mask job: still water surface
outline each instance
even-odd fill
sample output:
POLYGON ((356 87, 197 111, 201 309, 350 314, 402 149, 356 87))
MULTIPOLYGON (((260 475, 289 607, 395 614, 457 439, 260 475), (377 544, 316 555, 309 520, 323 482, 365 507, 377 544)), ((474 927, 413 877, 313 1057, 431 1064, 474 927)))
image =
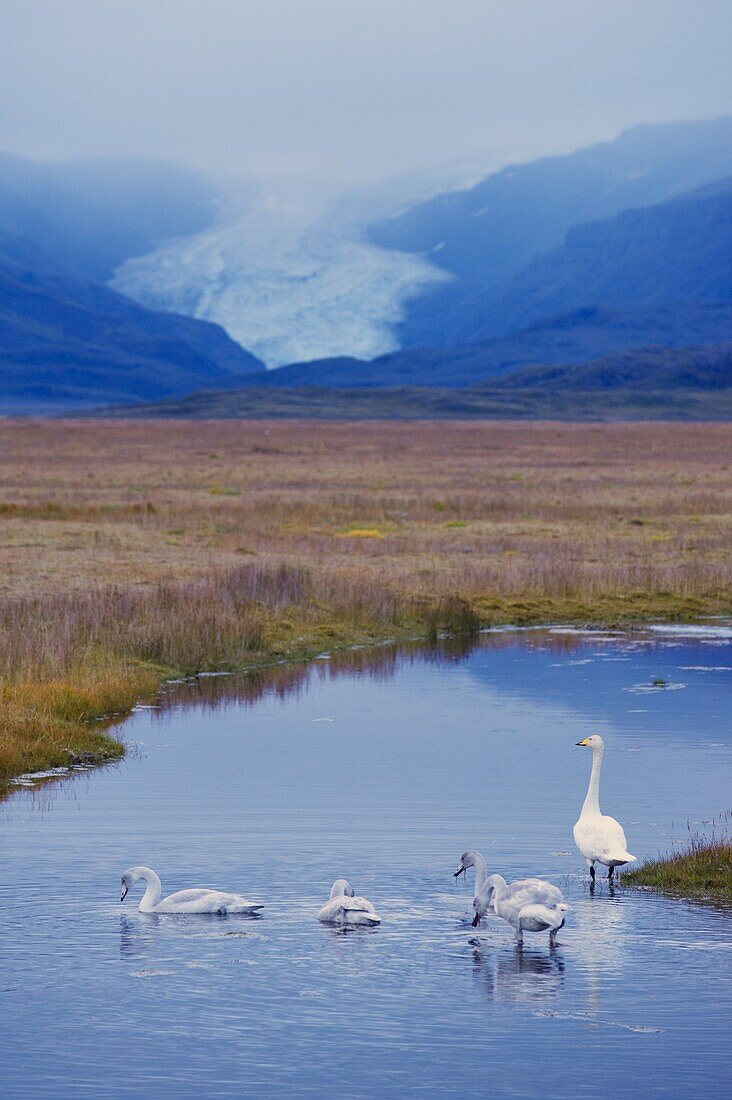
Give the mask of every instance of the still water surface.
POLYGON ((472 647, 362 651, 314 664, 172 687, 158 708, 139 708, 120 730, 130 748, 123 763, 38 791, 20 791, 0 808, 3 878, 0 884, 0 1092, 3 1097, 167 1097, 318 1096, 345 1089, 352 1097, 392 1096, 605 1097, 729 1096, 732 1067, 732 913, 599 884, 593 897, 571 834, 585 791, 592 756, 574 743, 594 731, 606 738, 601 805, 624 823, 631 851, 643 858, 684 837, 687 826, 728 810, 732 761, 732 631, 621 635, 553 630, 486 634, 472 647), (490 870, 511 878, 537 873, 561 885, 573 910, 552 954, 545 937, 529 936, 520 952, 507 925, 494 917, 477 933, 470 927, 472 884, 454 885, 451 872, 468 846, 484 851, 490 870), (118 901, 120 871, 140 861, 159 871, 165 893, 191 885, 239 891, 267 905, 261 918, 145 916, 118 901), (384 920, 380 928, 342 932, 318 925, 313 916, 340 874, 374 901, 384 920))

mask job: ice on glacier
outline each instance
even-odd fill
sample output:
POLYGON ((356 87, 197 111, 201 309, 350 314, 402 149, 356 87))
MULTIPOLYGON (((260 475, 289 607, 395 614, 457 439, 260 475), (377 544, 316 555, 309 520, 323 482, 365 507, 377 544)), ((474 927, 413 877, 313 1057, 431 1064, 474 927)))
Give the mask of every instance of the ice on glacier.
POLYGON ((116 272, 111 286, 144 304, 220 323, 229 335, 272 367, 292 362, 344 355, 368 359, 399 347, 394 328, 402 317, 402 303, 427 285, 450 278, 422 256, 385 250, 369 242, 353 215, 344 215, 342 206, 274 189, 249 198, 245 207, 209 230, 165 244, 152 253, 126 261, 116 272))

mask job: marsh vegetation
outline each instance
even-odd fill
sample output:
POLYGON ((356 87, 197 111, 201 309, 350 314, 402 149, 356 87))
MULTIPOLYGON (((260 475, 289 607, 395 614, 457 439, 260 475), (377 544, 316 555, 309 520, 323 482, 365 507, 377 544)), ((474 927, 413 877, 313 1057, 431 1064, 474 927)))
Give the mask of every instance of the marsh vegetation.
POLYGON ((707 826, 688 828, 685 840, 657 858, 645 861, 640 866, 622 874, 622 883, 683 897, 701 900, 732 902, 732 838, 729 827, 732 820, 732 813, 728 812, 707 826))
POLYGON ((122 750, 93 719, 124 710, 167 676, 313 655, 348 644, 470 630, 485 624, 564 621, 621 623, 644 617, 685 618, 728 611, 732 482, 720 456, 730 452, 732 425, 487 423, 133 422, 6 421, 0 431, 0 532, 3 737, 0 746, 0 784, 21 772, 65 763, 79 751, 115 755, 122 750))

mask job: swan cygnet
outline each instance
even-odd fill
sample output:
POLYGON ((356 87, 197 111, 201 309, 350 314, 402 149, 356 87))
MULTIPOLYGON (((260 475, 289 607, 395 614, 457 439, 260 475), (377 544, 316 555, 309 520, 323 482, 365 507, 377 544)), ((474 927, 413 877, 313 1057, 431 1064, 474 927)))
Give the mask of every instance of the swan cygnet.
POLYGON ((120 901, 124 901, 129 890, 139 881, 145 882, 146 888, 138 908, 141 913, 207 914, 253 914, 265 907, 261 904, 253 903, 240 895, 202 888, 181 890, 161 899, 162 888, 159 876, 149 868, 142 866, 135 866, 126 870, 121 876, 121 894, 120 901))
POLYGON ((339 924, 345 926, 375 926, 381 923, 381 918, 376 912, 374 905, 366 899, 355 895, 353 888, 347 880, 339 878, 334 883, 331 889, 329 901, 321 908, 317 915, 317 919, 324 923, 339 924))
POLYGON ((557 932, 564 927, 567 913, 571 911, 570 906, 563 902, 551 906, 540 904, 525 905, 518 914, 518 920, 517 941, 522 944, 524 931, 536 932, 549 931, 549 943, 553 948, 557 943, 557 932))
POLYGON ((595 861, 608 867, 608 879, 612 881, 615 867, 636 861, 636 857, 628 852, 624 830, 617 820, 601 813, 599 802, 599 788, 604 742, 600 735, 592 735, 578 742, 577 746, 590 747, 594 753, 588 791, 581 810, 580 816, 573 829, 575 843, 590 869, 591 881, 595 879, 595 861))
MULTIPOLYGON (((487 879, 482 896, 498 915, 514 928, 518 945, 523 943, 523 933, 549 931, 549 946, 556 946, 558 930, 563 927, 570 908, 564 901, 560 889, 545 881, 535 878, 520 880, 508 885, 502 876, 494 874, 487 879)), ((474 924, 479 923, 482 913, 477 912, 474 924)))
POLYGON ((478 852, 471 850, 462 854, 454 877, 458 877, 471 867, 475 867, 475 886, 473 927, 478 927, 490 908, 514 927, 521 943, 523 931, 541 931, 550 930, 550 943, 556 943, 556 933, 564 924, 566 912, 570 909, 564 904, 562 892, 554 885, 537 878, 520 880, 510 885, 499 875, 488 876, 484 857, 478 852))

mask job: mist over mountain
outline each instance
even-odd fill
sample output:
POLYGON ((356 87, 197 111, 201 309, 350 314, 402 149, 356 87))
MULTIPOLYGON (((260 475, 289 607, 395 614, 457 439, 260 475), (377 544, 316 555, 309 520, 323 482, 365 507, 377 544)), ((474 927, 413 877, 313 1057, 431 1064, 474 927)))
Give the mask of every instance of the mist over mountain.
POLYGON ((401 196, 398 185, 355 193, 335 199, 297 181, 265 181, 254 198, 212 228, 192 236, 177 239, 156 250, 121 264, 110 285, 140 302, 158 309, 168 309, 216 322, 271 366, 343 353, 368 358, 400 347, 396 331, 403 317, 406 300, 449 277, 420 256, 383 248, 369 241, 364 229, 373 211, 381 211, 385 200, 397 205, 401 196))
POLYGON ((264 368, 262 363, 214 325, 145 308, 103 285, 123 259, 148 251, 175 234, 189 235, 214 221, 218 213, 218 193, 197 173, 171 165, 137 161, 92 161, 42 163, 0 153, 0 409, 7 411, 45 411, 71 405, 80 407, 111 401, 126 402, 172 396, 264 368))
POLYGON ((410 206, 406 197, 431 190, 430 174, 344 194, 285 181, 233 180, 217 190, 195 173, 160 164, 101 162, 38 164, 16 157, 0 156, 0 396, 6 408, 157 400, 212 386, 227 388, 249 374, 254 385, 352 387, 471 387, 525 367, 580 364, 628 349, 719 344, 732 338, 732 119, 708 122, 638 127, 613 142, 493 173, 477 185, 410 206), (435 339, 419 346, 398 346, 422 310, 435 339), (365 228, 379 217, 378 241, 369 239, 365 228), (609 216, 584 222, 587 213, 609 208, 609 216), (444 235, 424 253, 420 246, 444 235), (402 214, 383 219, 398 205, 402 214), (556 238, 555 248, 537 247, 556 238))
POLYGON ((486 300, 479 311, 476 299, 469 303, 475 314, 465 318, 462 343, 404 349, 365 363, 344 356, 289 366, 260 379, 262 383, 281 385, 376 386, 403 384, 426 386, 464 386, 531 364, 578 363, 624 349, 660 345, 671 347, 726 341, 732 337, 732 180, 727 177, 658 204, 623 211, 609 219, 571 228, 562 247, 537 255, 507 282, 502 293, 486 300))
MULTIPOLYGON (((510 280, 541 251, 559 247, 570 227, 609 217, 625 209, 653 205, 732 174, 732 116, 713 120, 634 127, 611 142, 594 145, 565 156, 550 157, 504 168, 469 189, 439 195, 371 228, 371 238, 382 246, 424 256, 451 276, 451 281, 411 300, 397 332, 402 346, 469 343, 481 336, 477 321, 494 302, 502 301, 510 280)), ((511 317, 501 331, 516 327, 511 317)), ((562 310, 573 308, 570 302, 558 306, 562 310)))
POLYGON ((149 252, 169 237, 194 233, 213 222, 217 209, 216 192, 200 173, 170 164, 142 161, 92 160, 69 162, 39 162, 0 152, 0 231, 7 241, 14 237, 34 244, 45 258, 45 266, 104 282, 125 258, 149 252))
MULTIPOLYGON (((732 119, 635 127, 614 140, 572 153, 503 168, 468 189, 455 187, 461 173, 453 168, 451 190, 415 204, 408 196, 433 191, 435 174, 334 197, 320 189, 286 181, 262 181, 241 204, 229 201, 229 212, 214 225, 122 262, 111 281, 114 288, 153 308, 171 310, 214 321, 271 366, 335 357, 368 360, 406 348, 471 344, 504 334, 542 317, 566 313, 584 305, 631 307, 645 300, 603 298, 599 284, 589 296, 561 295, 558 275, 548 278, 546 308, 533 309, 518 302, 530 292, 517 287, 515 303, 512 281, 546 249, 561 247, 567 230, 630 208, 648 207, 732 174, 732 119)), ((613 350, 601 342, 594 351, 613 350)))

